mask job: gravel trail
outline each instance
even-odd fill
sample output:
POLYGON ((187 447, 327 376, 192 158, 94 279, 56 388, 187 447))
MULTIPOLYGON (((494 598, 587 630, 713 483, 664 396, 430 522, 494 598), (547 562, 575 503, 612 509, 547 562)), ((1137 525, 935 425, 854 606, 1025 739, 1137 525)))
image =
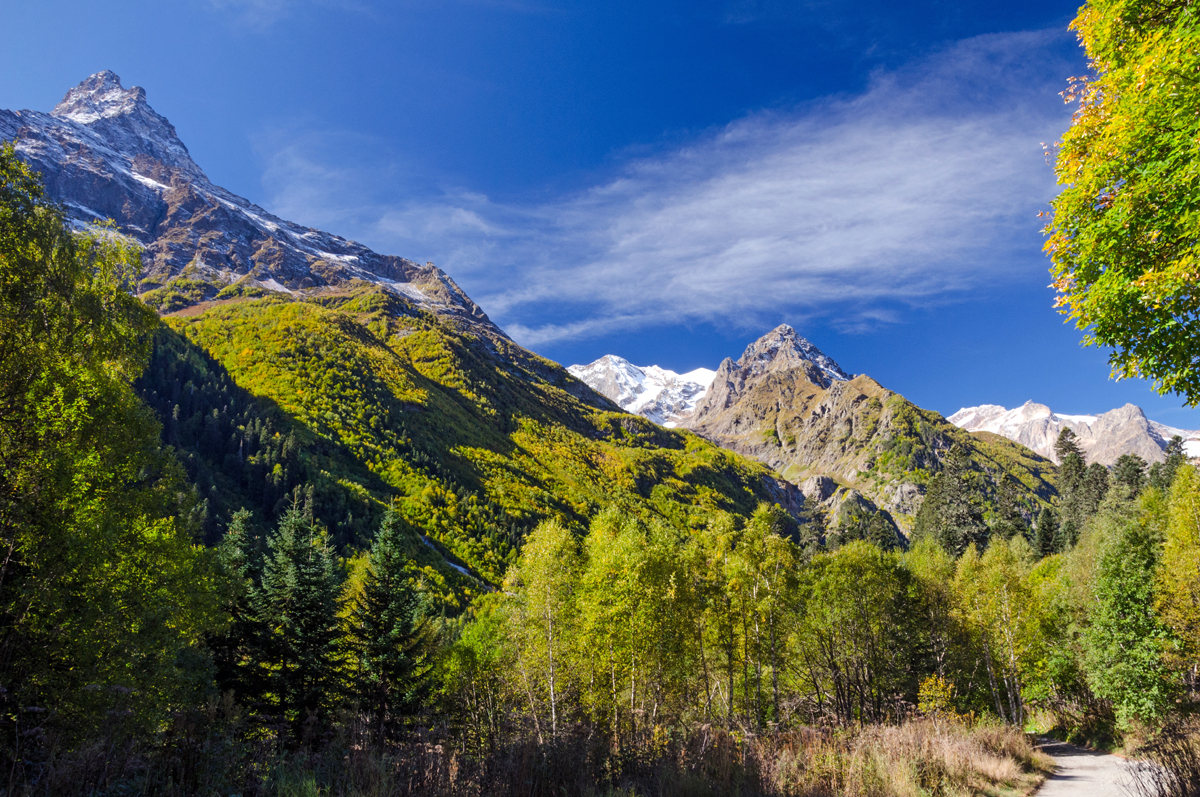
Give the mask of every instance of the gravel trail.
POLYGON ((1036 797, 1129 797, 1134 793, 1127 788, 1132 781, 1132 762, 1114 755, 1096 752, 1063 742, 1043 738, 1039 744, 1040 749, 1056 761, 1057 771, 1048 778, 1044 786, 1036 793, 1036 797))

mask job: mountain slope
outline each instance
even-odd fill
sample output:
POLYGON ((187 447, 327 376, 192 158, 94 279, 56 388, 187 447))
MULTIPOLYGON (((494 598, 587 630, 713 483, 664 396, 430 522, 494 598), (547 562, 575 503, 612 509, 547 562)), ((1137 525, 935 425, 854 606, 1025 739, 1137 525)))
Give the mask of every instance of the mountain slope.
POLYGON ((628 412, 641 415, 661 425, 673 427, 692 413, 698 401, 704 396, 715 374, 712 370, 700 368, 682 375, 657 366, 639 367, 620 357, 613 355, 606 355, 587 365, 571 365, 567 370, 594 390, 610 399, 628 412))
POLYGON ((177 424, 214 428, 212 435, 196 434, 184 460, 203 493, 223 494, 269 514, 283 509, 291 486, 317 480, 327 521, 343 545, 360 546, 371 529, 360 522, 386 501, 395 501, 411 523, 486 581, 498 584, 526 530, 546 517, 579 527, 602 507, 615 501, 646 517, 658 517, 683 530, 706 521, 715 511, 750 513, 760 500, 779 502, 796 512, 804 501, 795 488, 778 481, 769 470, 688 433, 662 429, 644 419, 592 405, 572 393, 582 386, 561 368, 535 356, 511 357, 459 332, 430 312, 411 314, 395 295, 378 286, 366 286, 311 302, 281 296, 241 300, 166 321, 169 329, 142 384, 144 395, 165 419, 168 442, 177 424), (179 356, 205 358, 210 373, 224 373, 237 388, 270 407, 280 419, 277 440, 292 435, 306 465, 289 476, 288 465, 256 457, 265 435, 222 420, 229 403, 215 407, 199 420, 175 419, 179 379, 155 380, 179 356), (206 491, 218 471, 235 485, 206 491))
POLYGON ((1165 446, 1176 434, 1185 440, 1185 448, 1190 456, 1200 455, 1200 432, 1178 429, 1149 420, 1140 408, 1132 404, 1095 416, 1057 414, 1047 406, 1030 401, 1010 411, 1000 405, 985 405, 961 409, 949 417, 949 421, 969 431, 988 431, 1020 443, 1057 463, 1054 444, 1063 428, 1071 428, 1088 460, 1111 467, 1122 454, 1136 454, 1149 463, 1165 461, 1165 446))
POLYGON ((0 136, 13 137, 17 151, 44 174, 50 198, 64 204, 77 224, 112 216, 122 233, 144 244, 142 297, 164 314, 149 367, 135 387, 162 420, 164 441, 174 447, 197 490, 207 539, 215 542, 238 507, 252 509, 260 535, 293 501, 305 501, 347 554, 367 544, 386 505, 395 504, 409 524, 410 556, 425 588, 451 605, 500 581, 530 527, 551 517, 579 530, 602 507, 613 503, 686 532, 722 511, 748 515, 764 500, 798 513, 804 498, 767 468, 684 431, 670 431, 626 413, 556 365, 514 344, 447 276, 435 268, 372 252, 358 244, 281 220, 210 183, 166 119, 151 110, 141 89, 124 89, 113 73, 94 75, 72 90, 52 114, 0 111, 0 136))
POLYGON ((49 195, 64 205, 73 221, 81 226, 112 218, 121 232, 143 245, 144 272, 137 291, 145 301, 166 312, 211 299, 274 292, 320 292, 362 280, 384 285, 417 307, 448 318, 460 326, 493 338, 504 335, 442 270, 397 257, 380 255, 353 241, 279 219, 262 208, 211 183, 178 136, 171 123, 148 106, 143 88, 124 88, 116 74, 106 71, 93 75, 71 90, 51 113, 0 110, 0 140, 12 142, 18 154, 42 175, 49 195))
POLYGON ((854 491, 892 514, 903 529, 919 507, 925 483, 940 469, 943 457, 954 445, 962 448, 976 469, 986 475, 992 487, 1007 474, 1014 479, 1029 511, 1054 493, 1052 464, 1026 448, 993 435, 974 436, 949 423, 937 413, 921 409, 863 374, 853 378, 789 327, 783 325, 752 344, 737 362, 727 358, 718 370, 710 390, 684 425, 729 449, 765 463, 821 501, 854 491))

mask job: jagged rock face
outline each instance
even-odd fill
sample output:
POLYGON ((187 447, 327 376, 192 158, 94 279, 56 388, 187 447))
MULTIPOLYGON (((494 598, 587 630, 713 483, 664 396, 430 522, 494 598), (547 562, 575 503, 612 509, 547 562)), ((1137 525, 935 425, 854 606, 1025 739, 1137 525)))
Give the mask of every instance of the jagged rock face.
POLYGON ((698 369, 681 375, 657 366, 639 367, 620 357, 613 355, 606 355, 587 365, 571 365, 567 370, 594 390, 617 403, 625 411, 641 415, 661 425, 672 427, 691 415, 698 401, 704 396, 715 373, 707 369, 698 369))
POLYGON ((835 382, 847 382, 852 378, 835 362, 787 325, 781 325, 750 345, 736 362, 728 358, 721 363, 703 400, 698 403, 689 424, 703 423, 704 418, 732 406, 743 395, 757 384, 774 374, 802 372, 806 380, 820 388, 827 388, 835 382))
POLYGON ((949 417, 949 421, 969 431, 985 431, 995 433, 1021 444, 1054 461, 1059 461, 1053 447, 1062 429, 1069 428, 1075 433, 1088 461, 1110 466, 1123 454, 1134 454, 1151 463, 1165 460, 1165 447, 1174 435, 1184 438, 1186 451, 1192 456, 1200 455, 1200 432, 1172 428, 1147 419, 1140 407, 1129 404, 1097 416, 1057 414, 1046 405, 1029 402, 1011 411, 999 405, 985 405, 962 409, 949 417))
POLYGON ((104 70, 70 90, 51 113, 0 110, 0 141, 12 141, 19 155, 42 175, 49 197, 63 205, 74 223, 84 225, 112 218, 121 232, 144 246, 140 293, 151 291, 182 275, 202 284, 196 299, 209 299, 223 287, 240 281, 271 290, 308 291, 335 289, 357 279, 386 285, 411 303, 490 337, 504 335, 472 300, 440 269, 398 257, 381 255, 356 242, 279 219, 258 206, 211 183, 192 158, 170 122, 148 106, 143 88, 124 88, 116 74, 104 70))
POLYGON ((1014 475, 1026 496, 1045 499, 1054 493, 1050 462, 1015 444, 975 437, 952 425, 935 412, 923 410, 864 375, 853 377, 788 327, 777 328, 748 348, 739 361, 724 360, 710 389, 685 426, 733 451, 758 459, 800 485, 805 495, 831 507, 847 489, 856 491, 855 503, 877 505, 893 514, 902 529, 907 529, 923 498, 923 482, 940 468, 941 459, 956 444, 962 447, 979 469, 997 479, 1007 472, 1014 475))

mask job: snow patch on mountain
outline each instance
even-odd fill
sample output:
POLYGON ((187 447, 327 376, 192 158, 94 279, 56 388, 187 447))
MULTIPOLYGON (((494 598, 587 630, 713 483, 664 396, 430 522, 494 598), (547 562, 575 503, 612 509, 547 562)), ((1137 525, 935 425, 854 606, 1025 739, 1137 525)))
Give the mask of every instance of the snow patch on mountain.
POLYGON ((1073 415, 1054 412, 1046 405, 1028 401, 1021 406, 1011 410, 999 405, 983 405, 961 409, 946 420, 968 431, 994 433, 1020 443, 1040 454, 1057 462, 1054 445, 1062 428, 1071 428, 1089 461, 1111 466, 1122 454, 1136 454, 1149 462, 1164 461, 1166 444, 1176 435, 1184 439, 1185 453, 1190 457, 1200 456, 1200 431, 1178 429, 1148 419, 1140 407, 1130 404, 1099 415, 1073 415))
POLYGON ((69 91, 52 112, 0 110, 0 142, 12 142, 19 156, 42 174, 49 197, 66 208, 71 223, 78 228, 112 218, 121 233, 141 244, 144 264, 138 291, 145 295, 181 275, 203 277, 207 285, 203 298, 211 298, 224 287, 248 278, 275 291, 300 292, 339 289, 358 279, 383 285, 413 304, 488 337, 504 335, 450 278, 430 263, 422 265, 403 258, 379 254, 354 241, 289 222, 211 182, 192 157, 171 123, 151 108, 141 87, 125 88, 116 74, 106 70, 91 76, 69 91))
POLYGON ((716 373, 712 370, 700 368, 681 374, 655 366, 637 366, 616 355, 606 355, 587 365, 571 365, 567 370, 593 389, 612 400, 628 412, 641 415, 668 428, 673 427, 693 412, 697 402, 704 396, 716 373))

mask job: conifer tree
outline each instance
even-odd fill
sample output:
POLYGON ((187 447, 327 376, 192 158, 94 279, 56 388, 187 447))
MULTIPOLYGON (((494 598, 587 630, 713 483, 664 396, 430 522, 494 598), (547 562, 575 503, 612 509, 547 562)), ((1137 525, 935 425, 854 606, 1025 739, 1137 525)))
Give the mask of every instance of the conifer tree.
POLYGON ((1083 492, 1081 499, 1081 508, 1083 512, 1084 520, 1096 513, 1108 492, 1110 484, 1109 470, 1099 463, 1092 463, 1086 470, 1084 482, 1082 486, 1083 492))
POLYGON ((995 518, 990 530, 990 536, 1008 540, 1018 536, 1028 535, 1029 527, 1021 513, 1019 499, 1014 480, 1006 473, 999 484, 995 518))
POLYGON ((986 540, 987 528, 979 502, 979 475, 970 469, 970 461, 956 445, 948 454, 943 464, 943 470, 931 480, 925 499, 916 516, 913 535, 915 540, 930 535, 946 550, 956 556, 960 554, 972 543, 981 543, 986 540))
POLYGON ((1147 477, 1146 472, 1147 465, 1146 461, 1136 454, 1128 453, 1118 458, 1114 465, 1112 475, 1115 481, 1125 485, 1130 488, 1132 495, 1136 496, 1146 484, 1147 477))
POLYGON ((1064 461, 1068 455, 1073 454, 1082 458, 1084 453, 1078 443, 1077 435, 1068 427, 1064 427, 1060 432, 1055 444, 1054 450, 1060 462, 1064 461))
POLYGON ((252 704, 262 699, 267 688, 265 662, 262 652, 267 630, 256 614, 256 599, 262 566, 261 555, 257 555, 250 529, 252 513, 242 508, 234 514, 217 549, 218 566, 225 578, 226 590, 222 608, 230 621, 225 630, 208 638, 208 645, 213 654, 217 684, 223 692, 231 690, 240 702, 252 704))
POLYGON ((867 524, 865 536, 866 541, 876 545, 884 551, 891 551, 901 547, 901 539, 897 536, 894 524, 886 510, 879 510, 873 514, 867 524))
POLYGON ((403 716, 416 713, 427 691, 431 637, 423 617, 423 605, 409 575, 409 559, 403 548, 404 523, 398 513, 389 507, 372 545, 362 590, 351 613, 351 634, 358 661, 356 691, 363 709, 373 716, 377 727, 385 732, 403 716))
POLYGON ((268 636, 263 652, 271 665, 269 687, 279 711, 300 736, 308 718, 318 718, 340 692, 338 668, 341 642, 338 614, 340 607, 340 586, 327 533, 312 522, 310 502, 301 510, 297 495, 269 539, 260 588, 256 596, 258 620, 267 626, 268 636))
POLYGON ((1055 545, 1056 551, 1065 551, 1077 541, 1084 522, 1089 513, 1088 507, 1092 505, 1088 483, 1087 465, 1073 431, 1064 426, 1055 445, 1055 451, 1060 459, 1058 478, 1059 506, 1058 518, 1059 522, 1055 545))
POLYGON ((1150 469, 1148 476, 1148 481, 1150 485, 1165 492, 1169 491, 1179 467, 1187 461, 1182 438, 1176 434, 1168 443, 1165 452, 1167 456, 1165 462, 1153 464, 1150 469))
POLYGON ((1049 507, 1043 507, 1033 531, 1031 544, 1034 552, 1039 558, 1045 557, 1057 552, 1058 532, 1058 523, 1053 510, 1049 507))

